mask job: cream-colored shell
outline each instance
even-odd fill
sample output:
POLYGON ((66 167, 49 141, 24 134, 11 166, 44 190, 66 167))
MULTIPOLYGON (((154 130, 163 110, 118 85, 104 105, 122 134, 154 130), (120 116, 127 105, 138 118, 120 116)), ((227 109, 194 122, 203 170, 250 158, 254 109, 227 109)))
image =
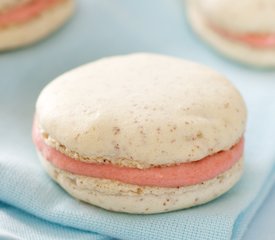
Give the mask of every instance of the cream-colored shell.
POLYGON ((98 158, 105 158, 115 164, 122 159, 139 162, 139 167, 146 167, 179 163, 197 160, 214 153, 231 148, 243 136, 246 119, 246 109, 242 98, 237 90, 221 75, 208 68, 198 64, 170 57, 153 54, 135 54, 131 55, 106 58, 73 70, 61 76, 47 86, 40 95, 36 107, 38 122, 44 132, 67 149, 91 160, 98 158))
POLYGON ((148 214, 173 211, 176 210, 191 207, 205 203, 214 199, 226 192, 238 181, 242 174, 243 166, 243 160, 241 159, 230 169, 216 177, 210 180, 195 185, 177 188, 146 187, 123 183, 116 181, 82 176, 69 173, 55 167, 38 153, 43 165, 51 177, 71 195, 78 199, 91 204, 113 211, 143 214, 148 214))
MULTIPOLYGON (((196 5, 192 4, 194 2, 190 1, 188 5, 187 11, 190 22, 193 28, 198 34, 201 37, 222 53, 231 58, 240 61, 240 62, 258 67, 265 67, 263 68, 275 67, 275 48, 256 48, 240 42, 225 38, 210 28, 203 14, 199 10, 196 5)), ((275 20, 275 14, 274 16, 274 22, 275 20)), ((241 0, 237 3, 242 2, 241 0)))
POLYGON ((208 20, 214 24, 217 25, 223 29, 229 30, 230 32, 241 33, 271 33, 275 34, 275 0, 242 0, 238 1, 224 0, 189 0, 189 3, 196 4, 200 11, 204 16, 208 20))
POLYGON ((67 19, 71 16, 74 9, 74 0, 65 0, 65 1, 57 4, 56 6, 52 7, 48 10, 43 11, 40 15, 36 17, 31 20, 21 24, 16 24, 6 27, 0 29, 0 50, 7 50, 28 45, 37 41, 45 37, 54 31, 66 22, 67 19))

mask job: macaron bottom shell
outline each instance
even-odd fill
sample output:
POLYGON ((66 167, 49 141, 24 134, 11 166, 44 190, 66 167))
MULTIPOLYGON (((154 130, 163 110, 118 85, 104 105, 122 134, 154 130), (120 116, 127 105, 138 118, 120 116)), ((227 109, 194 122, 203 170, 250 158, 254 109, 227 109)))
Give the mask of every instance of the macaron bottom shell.
MULTIPOLYGON (((242 174, 243 164, 243 139, 230 150, 222 152, 226 156, 233 156, 227 153, 233 149, 237 149, 233 155, 235 157, 232 165, 224 171, 206 180, 194 183, 189 182, 189 185, 168 187, 163 180, 158 186, 153 186, 139 185, 106 178, 101 178, 73 173, 60 168, 55 165, 56 161, 52 161, 47 158, 52 157, 60 157, 64 160, 64 166, 73 166, 74 162, 94 166, 92 167, 102 166, 103 164, 84 163, 80 161, 72 159, 68 162, 68 157, 49 146, 44 143, 42 138, 36 128, 34 127, 33 137, 36 144, 38 155, 44 167, 53 180, 55 181, 71 195, 75 198, 96 206, 112 211, 139 214, 149 214, 173 211, 180 209, 188 208, 205 203, 214 199, 226 192, 239 180, 242 174), (58 153, 50 156, 51 152, 58 153), (35 138, 38 136, 40 139, 35 138)), ((204 172, 199 173, 197 171, 198 176, 203 176, 204 172)), ((185 163, 181 165, 187 165, 191 163, 185 163)), ((211 161, 212 156, 208 157, 211 161)), ((231 158, 225 158, 226 161, 231 158)), ((216 166, 210 164, 210 167, 216 166)), ((223 159, 217 158, 221 161, 223 159)))
POLYGON ((176 188, 146 187, 124 183, 117 181, 105 179, 101 179, 83 176, 70 173, 57 168, 47 160, 38 151, 38 155, 44 167, 53 180, 57 182, 61 187, 71 195, 77 199, 96 206, 112 211, 136 214, 150 214, 173 211, 181 209, 188 208, 206 203, 218 197, 226 192, 236 184, 242 175, 243 167, 243 158, 236 162, 232 168, 210 180, 194 185, 176 188))

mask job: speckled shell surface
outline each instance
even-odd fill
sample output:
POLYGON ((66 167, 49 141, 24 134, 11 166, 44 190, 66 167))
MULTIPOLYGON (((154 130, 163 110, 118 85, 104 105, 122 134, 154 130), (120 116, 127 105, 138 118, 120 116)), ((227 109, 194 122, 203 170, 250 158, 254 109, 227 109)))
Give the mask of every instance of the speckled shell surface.
POLYGON ((107 58, 80 67, 62 75, 48 85, 39 96, 36 107, 37 120, 41 128, 47 137, 54 140, 56 148, 66 149, 65 154, 85 157, 86 162, 104 158, 113 163, 120 163, 122 159, 127 159, 130 167, 135 162, 134 166, 142 168, 158 165, 167 165, 197 160, 221 150, 226 150, 239 141, 244 132, 246 117, 246 109, 242 98, 237 90, 223 76, 208 68, 198 64, 170 57, 153 54, 134 54, 107 58))

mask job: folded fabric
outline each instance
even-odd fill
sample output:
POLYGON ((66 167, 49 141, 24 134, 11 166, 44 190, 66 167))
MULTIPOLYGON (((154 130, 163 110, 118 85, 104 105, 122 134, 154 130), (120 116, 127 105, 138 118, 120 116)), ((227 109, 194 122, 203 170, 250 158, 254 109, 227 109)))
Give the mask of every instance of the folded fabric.
MULTIPOLYGON (((183 27, 179 13, 181 5, 166 1, 137 1, 127 5, 126 1, 116 1, 112 4, 107 1, 82 1, 80 3, 79 13, 70 25, 66 26, 61 34, 39 45, 20 51, 0 55, 1 76, 0 87, 0 137, 0 227, 2 236, 18 239, 105 239, 113 238, 132 239, 240 239, 254 214, 267 195, 275 180, 275 150, 274 146, 275 138, 275 73, 247 69, 223 60, 209 52, 200 42, 193 38, 185 24, 183 27), (40 165, 31 140, 31 129, 35 100, 42 87, 55 76, 74 66, 103 55, 99 49, 105 49, 106 43, 105 36, 88 31, 83 27, 87 20, 92 23, 96 21, 98 25, 103 22, 108 25, 110 32, 125 36, 125 40, 118 39, 119 45, 108 50, 107 55, 122 52, 126 48, 135 51, 145 49, 173 55, 194 59, 208 64, 227 75, 241 91, 247 103, 249 116, 246 134, 245 161, 245 172, 240 182, 230 191, 221 197, 207 204, 189 209, 164 214, 146 215, 133 215, 109 212, 78 201, 69 196, 48 177, 40 165), (161 26, 149 25, 161 38, 148 40, 148 32, 141 33, 134 44, 130 41, 135 33, 135 21, 125 21, 122 12, 126 14, 127 10, 133 13, 132 19, 143 16, 148 19, 151 15, 145 11, 147 3, 152 7, 157 3, 160 11, 155 18, 161 20, 164 13, 173 29, 175 46, 169 45, 169 39, 161 37, 168 35, 170 30, 163 30, 161 26), (54 59, 57 64, 51 64, 54 59), (151 40, 154 44, 150 45, 151 40)), ((144 27, 148 21, 144 21, 144 27)))
MULTIPOLYGON (((109 212, 80 202, 67 195, 64 191, 51 181, 40 166, 31 143, 30 135, 23 140, 28 142, 28 150, 29 156, 25 156, 23 151, 14 151, 4 155, 5 149, 1 150, 0 165, 1 187, 0 200, 50 222, 69 227, 66 231, 70 232, 72 228, 99 233, 103 235, 124 239, 215 239, 230 239, 232 235, 237 239, 242 235, 251 217, 274 182, 274 171, 272 167, 274 163, 275 151, 271 140, 275 134, 275 127, 273 123, 275 103, 266 93, 263 99, 260 95, 249 91, 251 99, 246 94, 250 115, 250 120, 246 138, 246 166, 245 173, 240 183, 228 193, 209 204, 186 210, 163 214, 144 216, 115 213, 109 212)), ((49 223, 48 228, 54 231, 54 227, 49 223)), ((39 220, 36 224, 40 224, 44 220, 39 220)), ((84 233, 78 232, 79 236, 84 233)), ((16 210, 11 210, 15 214, 16 210)))
POLYGON ((61 226, 62 225, 57 225, 35 217, 22 211, 15 208, 2 203, 0 203, 0 239, 18 240, 21 239, 30 239, 41 240, 46 239, 57 240, 62 239, 101 240, 109 239, 109 237, 103 236, 95 233, 82 231, 79 230, 61 226))

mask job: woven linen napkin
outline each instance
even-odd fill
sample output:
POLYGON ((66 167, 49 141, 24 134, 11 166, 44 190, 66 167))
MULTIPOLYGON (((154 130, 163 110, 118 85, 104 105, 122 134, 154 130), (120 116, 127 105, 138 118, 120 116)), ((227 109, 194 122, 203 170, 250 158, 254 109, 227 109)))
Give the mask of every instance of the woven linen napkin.
POLYGON ((34 46, 17 51, 2 53, 0 57, 1 78, 0 83, 0 180, 0 233, 8 239, 108 239, 113 238, 128 239, 240 239, 254 214, 261 204, 274 183, 275 139, 275 73, 270 71, 258 71, 237 65, 218 56, 192 34, 185 21, 182 1, 158 0, 154 1, 98 0, 80 0, 75 18, 60 31, 50 38, 34 46), (163 214, 147 215, 133 215, 109 212, 78 201, 69 196, 46 175, 38 160, 31 139, 31 128, 35 101, 40 91, 45 84, 63 72, 86 62, 108 55, 120 54, 137 51, 152 51, 186 58, 204 63, 225 74, 239 88, 247 103, 249 116, 245 139, 245 170, 241 181, 230 191, 221 197, 207 204, 189 209, 163 214))

